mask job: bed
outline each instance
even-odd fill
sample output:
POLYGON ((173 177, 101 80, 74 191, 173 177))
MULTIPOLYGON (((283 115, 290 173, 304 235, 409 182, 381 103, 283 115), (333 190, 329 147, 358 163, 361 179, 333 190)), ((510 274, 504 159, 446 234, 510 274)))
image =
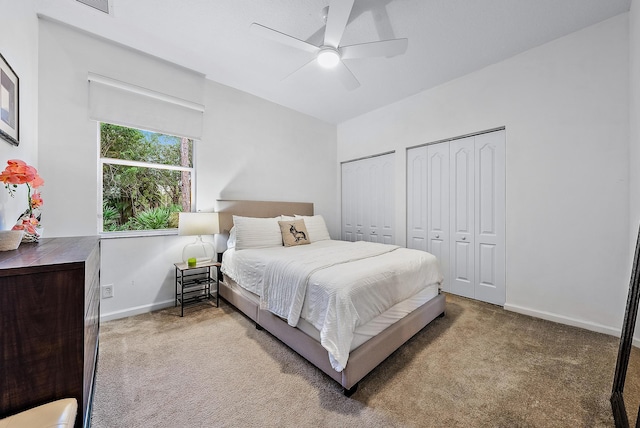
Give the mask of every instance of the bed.
POLYGON ((243 201, 220 200, 216 207, 222 232, 231 233, 228 248, 222 256, 223 280, 220 284, 220 296, 256 323, 256 327, 265 329, 340 384, 348 397, 355 392, 359 381, 393 352, 438 316, 444 316, 445 300, 439 289, 442 277, 437 260, 429 253, 394 246, 362 242, 356 243, 331 240, 322 217, 314 215, 312 203, 243 201), (279 225, 279 246, 274 230, 279 225))

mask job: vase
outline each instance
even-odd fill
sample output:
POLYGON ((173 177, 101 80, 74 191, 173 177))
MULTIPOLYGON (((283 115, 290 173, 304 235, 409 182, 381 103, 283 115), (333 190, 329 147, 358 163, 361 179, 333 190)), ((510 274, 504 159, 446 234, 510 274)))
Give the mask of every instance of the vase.
POLYGON ((22 238, 22 242, 25 243, 31 243, 38 242, 43 232, 43 228, 41 227, 36 227, 34 233, 28 232, 30 231, 25 230, 22 238))
POLYGON ((17 222, 13 229, 16 230, 23 230, 24 234, 21 242, 25 243, 29 243, 38 242, 43 233, 43 229, 40 225, 39 220, 33 213, 27 210, 19 217, 17 222))

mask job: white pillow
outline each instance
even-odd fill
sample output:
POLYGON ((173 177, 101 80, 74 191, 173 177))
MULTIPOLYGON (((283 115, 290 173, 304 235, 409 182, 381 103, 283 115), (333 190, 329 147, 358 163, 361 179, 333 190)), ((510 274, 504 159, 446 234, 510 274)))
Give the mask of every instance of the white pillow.
POLYGON ((278 222, 280 218, 263 218, 243 217, 234 215, 233 219, 236 235, 236 250, 240 250, 250 248, 264 248, 282 246, 282 236, 278 222))
POLYGON ((236 246, 236 231, 235 227, 232 227, 229 233, 229 236, 227 242, 227 249, 235 248, 236 246))
POLYGON ((309 239, 311 242, 315 242, 323 240, 330 240, 331 238, 327 229, 324 219, 322 215, 306 216, 295 215, 296 218, 302 218, 305 224, 309 235, 309 239))

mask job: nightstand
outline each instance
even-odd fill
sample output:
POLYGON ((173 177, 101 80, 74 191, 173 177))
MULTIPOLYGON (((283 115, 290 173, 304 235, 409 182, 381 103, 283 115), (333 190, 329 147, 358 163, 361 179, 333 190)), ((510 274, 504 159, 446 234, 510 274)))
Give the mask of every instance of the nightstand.
POLYGON ((184 306, 189 304, 211 299, 212 292, 211 287, 215 282, 215 290, 216 306, 219 307, 219 284, 218 273, 221 263, 212 260, 207 262, 200 262, 191 268, 185 262, 174 263, 175 269, 175 283, 176 289, 174 306, 181 305, 181 318, 184 314, 184 306), (214 272, 212 276, 212 268, 214 268, 214 272))

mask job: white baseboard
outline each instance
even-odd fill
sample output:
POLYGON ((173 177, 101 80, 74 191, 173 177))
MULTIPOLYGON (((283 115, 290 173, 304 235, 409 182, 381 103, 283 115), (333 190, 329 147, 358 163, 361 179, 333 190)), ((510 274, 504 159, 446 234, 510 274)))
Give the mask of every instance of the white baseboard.
MULTIPOLYGON (((526 315, 580 328, 617 337, 621 337, 621 331, 622 330, 600 324, 586 321, 579 320, 561 315, 546 312, 511 304, 505 304, 504 309, 526 315)), ((634 346, 640 348, 640 337, 638 339, 639 327, 637 327, 633 343, 634 346)))
POLYGON ((171 300, 134 307, 108 313, 101 313, 100 317, 100 321, 104 322, 127 317, 141 314, 146 313, 165 308, 174 306, 174 299, 171 300))
MULTIPOLYGON (((617 337, 621 336, 621 330, 611 327, 596 323, 578 320, 564 316, 511 304, 505 304, 503 309, 526 315, 580 328, 617 337)), ((167 300, 167 301, 135 307, 108 313, 102 313, 99 321, 104 322, 127 317, 141 314, 170 307, 174 305, 174 300, 167 300)), ((633 341, 634 346, 640 348, 640 341, 637 331, 633 341)), ((639 330, 640 326, 635 329, 639 330)))

